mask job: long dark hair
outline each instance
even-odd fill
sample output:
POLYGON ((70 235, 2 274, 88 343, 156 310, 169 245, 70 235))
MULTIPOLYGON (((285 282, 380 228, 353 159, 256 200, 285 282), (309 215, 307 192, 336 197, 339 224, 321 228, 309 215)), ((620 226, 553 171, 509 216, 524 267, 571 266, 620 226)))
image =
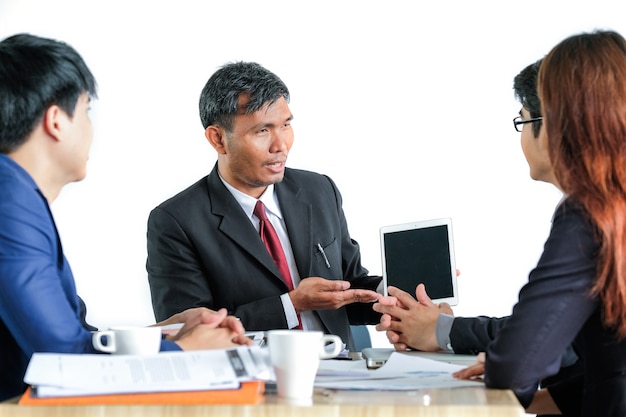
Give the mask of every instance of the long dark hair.
POLYGON ((608 327, 613 328, 621 339, 626 338, 626 40, 614 31, 596 31, 569 37, 556 46, 546 57, 541 66, 539 76, 539 90, 548 136, 550 156, 558 182, 566 194, 580 203, 597 229, 600 244, 597 267, 597 279, 591 291, 602 300, 603 323, 608 327))

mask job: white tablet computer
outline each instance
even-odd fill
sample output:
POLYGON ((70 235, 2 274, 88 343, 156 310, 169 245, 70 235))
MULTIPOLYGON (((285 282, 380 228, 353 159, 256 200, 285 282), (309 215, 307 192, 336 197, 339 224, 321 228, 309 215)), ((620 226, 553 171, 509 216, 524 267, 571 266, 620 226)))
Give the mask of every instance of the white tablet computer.
POLYGON ((441 218, 409 223, 385 226, 380 229, 384 291, 387 296, 387 287, 391 285, 401 289, 415 297, 415 288, 420 283, 424 283, 426 291, 431 299, 437 302, 445 302, 451 305, 458 305, 457 279, 453 244, 452 225, 450 218, 441 218))

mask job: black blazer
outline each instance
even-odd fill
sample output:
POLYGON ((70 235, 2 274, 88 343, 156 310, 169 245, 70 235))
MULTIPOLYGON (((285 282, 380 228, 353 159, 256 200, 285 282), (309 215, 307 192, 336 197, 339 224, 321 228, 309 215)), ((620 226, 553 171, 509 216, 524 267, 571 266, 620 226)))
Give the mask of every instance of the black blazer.
MULTIPOLYGON (((559 373, 545 377, 540 383, 541 388, 547 388, 555 401, 561 409, 562 415, 569 416, 577 416, 581 414, 582 402, 582 392, 584 380, 584 368, 573 348, 570 344, 562 355, 559 373)), ((477 317, 455 317, 450 332, 450 341, 455 353, 466 354, 477 354, 481 352, 486 352, 490 342, 495 339, 498 333, 508 321, 509 317, 493 317, 479 316, 477 317)), ((547 417, 549 415, 541 415, 547 417)))
MULTIPOLYGON (((288 289, 254 227, 238 203, 219 178, 216 165, 209 175, 160 205, 151 212, 148 221, 147 244, 148 251, 147 268, 154 312, 158 321, 188 308, 203 306, 213 309, 224 308, 241 319, 247 331, 287 328, 287 324, 280 298, 288 289)), ((350 238, 342 207, 341 195, 331 179, 321 174, 287 168, 282 182, 274 184, 301 279, 317 276, 333 280, 346 280, 351 282, 351 287, 375 290, 382 277, 368 276, 368 271, 362 267, 358 243, 350 238), (330 269, 316 247, 321 244, 330 264, 330 269)), ((328 333, 339 335, 350 348, 354 349, 349 324, 373 324, 378 322, 380 315, 372 310, 371 305, 355 303, 336 310, 324 310, 316 312, 328 333)))
POLYGON ((518 303, 514 306, 512 316, 496 321, 482 321, 488 333, 496 334, 486 350, 485 381, 487 388, 511 388, 525 408, 530 403, 540 380, 559 372, 562 357, 568 346, 572 345, 581 363, 582 375, 559 383, 548 388, 560 409, 567 415, 600 416, 626 415, 626 340, 617 340, 613 330, 603 327, 600 310, 602 302, 590 296, 590 291, 596 279, 597 256, 599 245, 595 228, 590 223, 583 209, 568 198, 556 209, 551 230, 538 264, 530 273, 528 283, 520 290, 518 303))

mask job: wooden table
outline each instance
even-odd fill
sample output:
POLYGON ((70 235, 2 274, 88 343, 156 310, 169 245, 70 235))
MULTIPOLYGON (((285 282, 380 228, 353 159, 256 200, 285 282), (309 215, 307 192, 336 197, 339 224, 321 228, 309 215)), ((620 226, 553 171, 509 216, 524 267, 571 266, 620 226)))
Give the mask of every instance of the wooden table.
POLYGON ((267 394, 264 404, 253 405, 185 406, 180 405, 158 406, 17 406, 16 401, 0 403, 0 417, 120 417, 124 416, 143 417, 287 417, 295 416, 302 417, 430 417, 456 416, 454 417, 524 416, 524 411, 515 397, 510 391, 485 389, 481 387, 470 388, 437 389, 415 392, 401 393, 393 392, 334 392, 325 390, 315 392, 312 405, 294 405, 271 394, 267 394))
POLYGON ((17 398, 0 404, 0 417, 197 417, 395 417, 437 417, 450 416, 459 417, 524 416, 525 412, 512 392, 507 390, 493 390, 480 387, 433 389, 413 391, 340 391, 317 388, 310 404, 295 404, 279 398, 274 393, 266 393, 262 405, 187 405, 147 406, 143 405, 127 406, 113 405, 74 406, 17 406, 17 398))

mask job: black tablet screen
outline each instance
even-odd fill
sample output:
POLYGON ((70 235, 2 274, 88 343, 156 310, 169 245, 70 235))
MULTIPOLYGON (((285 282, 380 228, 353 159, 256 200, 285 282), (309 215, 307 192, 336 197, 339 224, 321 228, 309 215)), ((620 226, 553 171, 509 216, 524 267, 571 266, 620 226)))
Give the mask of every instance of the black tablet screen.
POLYGON ((428 294, 431 299, 436 299, 453 297, 453 286, 451 272, 451 263, 449 247, 449 235, 446 225, 435 226, 403 231, 385 233, 384 237, 387 284, 400 288, 415 297, 415 288, 420 283, 424 283, 428 294))

